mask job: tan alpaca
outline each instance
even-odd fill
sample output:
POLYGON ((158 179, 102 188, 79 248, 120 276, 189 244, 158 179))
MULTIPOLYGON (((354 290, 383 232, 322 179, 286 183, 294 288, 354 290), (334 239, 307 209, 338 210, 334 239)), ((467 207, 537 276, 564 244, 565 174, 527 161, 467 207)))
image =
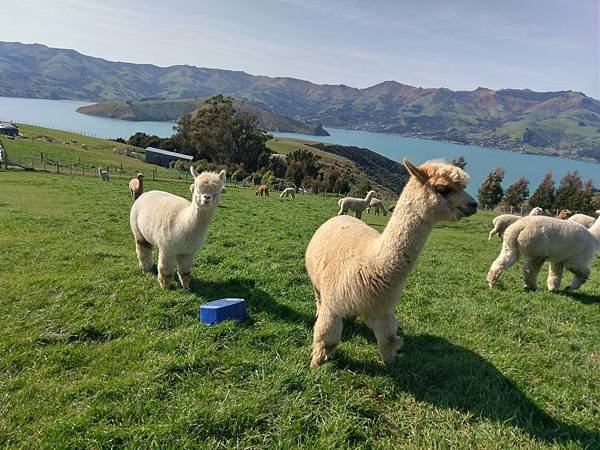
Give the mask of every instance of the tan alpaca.
POLYGON ((255 195, 260 196, 269 196, 269 190, 268 186, 264 185, 261 185, 257 190, 255 194, 255 195))
POLYGON ((435 223, 442 220, 457 220, 476 213, 477 202, 464 189, 470 177, 460 168, 440 162, 428 162, 418 168, 405 159, 404 164, 412 176, 403 190, 385 230, 381 234, 358 219, 345 215, 333 217, 326 222, 316 231, 307 248, 305 261, 308 273, 314 287, 317 307, 317 320, 315 324, 311 367, 315 367, 330 358, 341 338, 343 318, 361 316, 374 332, 377 339, 379 352, 385 364, 393 364, 396 352, 402 347, 402 339, 396 335, 397 323, 394 311, 407 278, 415 263, 435 223))
POLYGON ((129 190, 133 200, 135 201, 138 197, 142 195, 143 191, 143 184, 144 176, 142 173, 138 173, 135 178, 132 178, 129 182, 129 190))
POLYGON ((572 216, 573 215, 572 211, 568 209, 564 209, 563 211, 562 209, 556 217, 558 219, 565 220, 572 216))

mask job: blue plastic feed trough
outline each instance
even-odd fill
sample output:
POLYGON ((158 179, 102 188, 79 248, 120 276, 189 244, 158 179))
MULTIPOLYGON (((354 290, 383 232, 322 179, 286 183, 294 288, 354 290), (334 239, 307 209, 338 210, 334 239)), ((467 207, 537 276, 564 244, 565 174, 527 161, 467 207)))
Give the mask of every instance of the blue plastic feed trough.
POLYGON ((202 322, 209 325, 217 324, 225 320, 236 320, 241 321, 247 318, 246 300, 239 298, 224 298, 207 303, 200 306, 199 319, 202 322))

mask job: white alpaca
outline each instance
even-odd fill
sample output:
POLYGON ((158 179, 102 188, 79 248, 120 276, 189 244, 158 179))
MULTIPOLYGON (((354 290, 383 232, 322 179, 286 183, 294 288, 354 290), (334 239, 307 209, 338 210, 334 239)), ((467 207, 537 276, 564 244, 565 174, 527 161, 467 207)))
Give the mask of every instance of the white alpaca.
POLYGON ((439 162, 428 162, 417 168, 405 159, 404 164, 412 176, 404 188, 393 214, 382 234, 360 220, 344 215, 331 218, 317 230, 308 245, 305 258, 307 271, 314 288, 317 310, 317 320, 315 325, 311 366, 314 367, 329 359, 341 339, 343 318, 361 316, 375 333, 380 354, 385 364, 393 364, 396 352, 402 347, 402 340, 397 334, 397 321, 393 310, 399 302, 403 287, 435 223, 442 220, 457 220, 475 213, 477 204, 464 190, 469 178, 461 168, 439 162))
POLYGON ((368 207, 371 200, 376 193, 374 190, 369 191, 364 199, 351 197, 347 197, 341 198, 338 202, 338 206, 340 207, 340 211, 338 212, 338 216, 347 214, 349 209, 354 210, 356 218, 360 219, 364 210, 368 207))
POLYGON ((171 285, 176 265, 181 284, 184 289, 189 290, 191 270, 195 256, 205 242, 208 227, 219 203, 223 184, 225 180, 225 170, 219 173, 205 172, 198 174, 191 166, 190 171, 194 178, 192 202, 169 193, 160 191, 152 191, 142 194, 133 204, 130 215, 130 223, 136 245, 136 251, 140 266, 149 272, 152 267, 152 247, 158 247, 158 281, 163 288, 167 288, 171 285))
POLYGON ((143 183, 144 179, 144 175, 142 173, 138 173, 135 178, 133 178, 130 180, 128 185, 131 196, 134 201, 141 196, 144 190, 143 183))
POLYGON ((587 228, 591 228, 591 226, 595 223, 596 219, 590 216, 583 214, 575 214, 570 217, 567 220, 575 222, 580 224, 586 227, 587 228))
POLYGON ((294 187, 288 187, 281 192, 280 197, 281 198, 291 196, 292 200, 293 198, 294 200, 296 191, 294 187))
MULTIPOLYGON (((503 235, 506 229, 511 225, 518 220, 523 218, 523 216, 516 215, 510 214, 503 214, 494 218, 492 222, 493 226, 492 230, 488 233, 488 240, 491 240, 494 234, 497 234, 502 241, 503 239, 503 235)), ((538 207, 531 209, 529 216, 537 216, 543 214, 543 209, 538 207)))
POLYGON ((374 210, 375 215, 379 215, 381 211, 385 217, 387 215, 387 211, 381 199, 376 198, 372 198, 370 201, 369 205, 366 210, 369 214, 372 207, 374 210))
POLYGON ((580 224, 574 222, 542 216, 534 217, 526 217, 516 222, 507 229, 500 254, 490 267, 487 277, 488 286, 493 287, 504 270, 510 267, 517 261, 519 256, 523 256, 523 275, 525 287, 529 289, 537 289, 537 278, 544 261, 548 260, 550 264, 547 286, 550 291, 559 290, 564 268, 571 272, 575 275, 568 289, 577 289, 588 279, 590 272, 590 264, 600 244, 600 220, 599 218, 589 230, 580 224))
POLYGON ((108 170, 105 170, 100 167, 98 169, 98 174, 102 181, 109 181, 109 175, 108 170))

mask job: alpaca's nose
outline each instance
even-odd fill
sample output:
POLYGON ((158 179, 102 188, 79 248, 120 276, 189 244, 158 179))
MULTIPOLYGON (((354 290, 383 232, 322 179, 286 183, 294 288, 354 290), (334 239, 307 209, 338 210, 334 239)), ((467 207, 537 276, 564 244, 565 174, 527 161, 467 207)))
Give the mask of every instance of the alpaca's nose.
POLYGON ((209 202, 211 200, 212 196, 209 194, 203 194, 202 197, 205 202, 209 202))

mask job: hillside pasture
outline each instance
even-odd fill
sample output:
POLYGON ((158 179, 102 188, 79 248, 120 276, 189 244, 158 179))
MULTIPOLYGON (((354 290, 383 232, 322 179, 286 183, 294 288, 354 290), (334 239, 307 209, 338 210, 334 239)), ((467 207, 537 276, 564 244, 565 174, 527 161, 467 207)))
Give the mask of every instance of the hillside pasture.
MULTIPOLYGON (((484 212, 459 222, 436 226, 396 309, 406 344, 396 365, 387 371, 379 360, 374 337, 361 320, 346 327, 335 358, 317 369, 308 369, 315 312, 313 293, 302 262, 305 248, 316 228, 337 212, 337 197, 298 195, 292 203, 274 196, 258 199, 250 189, 228 188, 209 231, 207 244, 197 256, 190 292, 160 289, 155 274, 144 273, 138 268, 128 222, 130 204, 126 179, 103 183, 97 179, 42 173, 0 171, 0 446, 7 448, 350 448, 598 448, 600 440, 600 265, 596 258, 590 281, 578 292, 523 291, 519 264, 505 273, 496 290, 488 290, 484 277, 501 244, 487 241, 492 215, 484 212), (245 297, 250 317, 243 323, 226 322, 210 327, 197 322, 199 304, 222 297, 245 297)), ((161 189, 189 198, 188 185, 147 180, 146 190, 161 189)), ((387 217, 363 214, 365 221, 381 231, 387 217)))

